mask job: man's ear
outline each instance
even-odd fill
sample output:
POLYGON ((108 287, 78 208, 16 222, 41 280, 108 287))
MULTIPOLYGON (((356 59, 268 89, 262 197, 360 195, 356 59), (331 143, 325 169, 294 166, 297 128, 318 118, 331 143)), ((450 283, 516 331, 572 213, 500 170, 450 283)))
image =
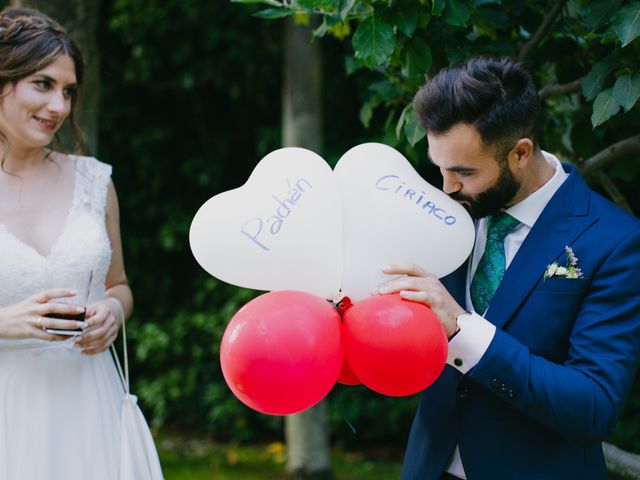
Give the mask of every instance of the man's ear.
POLYGON ((521 169, 526 167, 529 161, 532 157, 534 152, 534 145, 532 140, 528 138, 520 138, 516 143, 509 155, 509 159, 516 167, 521 169))

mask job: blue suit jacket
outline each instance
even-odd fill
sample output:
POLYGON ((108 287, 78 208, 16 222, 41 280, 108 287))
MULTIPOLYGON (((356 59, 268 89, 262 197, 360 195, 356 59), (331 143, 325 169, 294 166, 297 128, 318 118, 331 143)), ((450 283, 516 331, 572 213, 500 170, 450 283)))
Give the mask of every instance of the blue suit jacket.
MULTIPOLYGON (((495 479, 544 480, 577 478, 582 480, 607 478, 601 443, 614 429, 633 381, 640 350, 640 221, 591 191, 572 167, 564 165, 569 176, 547 205, 507 270, 485 316, 497 327, 495 336, 481 361, 465 375, 448 365, 435 383, 423 392, 420 405, 412 426, 401 478, 405 480, 429 480, 439 478, 457 443, 468 480, 495 479), (572 246, 583 274, 580 279, 542 278, 547 266, 555 260, 564 266, 566 245, 572 246)), ((466 269, 465 265, 442 281, 459 303, 464 306, 466 269)))

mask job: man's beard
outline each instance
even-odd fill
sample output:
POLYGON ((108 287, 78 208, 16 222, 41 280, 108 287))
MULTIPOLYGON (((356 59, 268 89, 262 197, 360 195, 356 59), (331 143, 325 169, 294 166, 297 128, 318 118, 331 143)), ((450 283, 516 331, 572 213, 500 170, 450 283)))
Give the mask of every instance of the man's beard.
POLYGON ((520 188, 521 183, 516 180, 506 162, 500 164, 500 174, 495 184, 486 190, 476 195, 472 196, 463 195, 458 192, 450 193, 450 198, 459 202, 467 209, 472 218, 477 219, 496 213, 510 201, 511 201, 520 188))

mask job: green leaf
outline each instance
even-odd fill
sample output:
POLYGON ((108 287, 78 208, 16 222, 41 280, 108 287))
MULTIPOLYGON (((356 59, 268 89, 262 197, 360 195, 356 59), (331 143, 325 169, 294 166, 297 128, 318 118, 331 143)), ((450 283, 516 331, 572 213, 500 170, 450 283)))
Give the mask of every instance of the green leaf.
POLYGON ((622 0, 600 0, 598 1, 590 2, 588 5, 588 12, 586 15, 585 22, 590 31, 596 31, 603 23, 607 21, 619 10, 622 0))
POLYGON ((368 88, 375 96, 379 97, 382 101, 387 102, 391 102, 395 100, 399 97, 404 93, 401 87, 397 83, 393 82, 389 79, 384 79, 370 84, 368 88))
POLYGON ((614 66, 605 61, 604 62, 600 62, 594 65, 592 69, 583 79, 581 87, 583 94, 587 100, 592 100, 602 89, 608 76, 613 69, 614 66))
POLYGON ((343 21, 347 18, 349 13, 353 7, 355 3, 356 0, 343 0, 340 7, 339 14, 341 20, 343 21))
POLYGON ((505 29, 509 28, 509 18, 505 12, 491 7, 485 7, 487 8, 477 9, 474 13, 469 22, 475 26, 479 23, 487 24, 494 28, 505 29))
POLYGON ((235 3, 252 4, 263 3, 272 5, 273 3, 272 1, 266 0, 229 0, 232 2, 230 3, 235 3))
POLYGON ((413 108, 410 107, 406 115, 405 119, 404 132, 407 139, 409 143, 412 147, 416 145, 421 139, 425 137, 426 133, 416 120, 413 108))
POLYGON ((330 27, 328 22, 327 20, 327 16, 324 16, 322 21, 320 25, 315 29, 313 31, 313 36, 316 37, 321 38, 325 36, 330 27))
POLYGON ((305 10, 310 11, 317 9, 336 12, 336 0, 299 0, 291 1, 275 0, 281 3, 287 4, 293 7, 297 6, 305 10))
POLYGON ((467 54, 467 51, 460 48, 461 47, 446 46, 445 49, 448 65, 454 65, 463 61, 467 54))
POLYGON ((457 0, 448 0, 443 17, 446 23, 455 26, 461 27, 466 25, 471 15, 471 10, 469 6, 461 1, 457 0))
POLYGON ((446 0, 433 0, 432 9, 432 15, 436 16, 441 14, 445 8, 446 6, 446 0))
POLYGON ((365 67, 365 66, 361 59, 359 59, 351 55, 345 56, 345 70, 347 75, 351 75, 357 71, 365 67))
POLYGON ((627 5, 618 13, 613 22, 613 29, 624 47, 636 38, 640 33, 640 2, 636 1, 627 5))
POLYGON ((416 30, 418 21, 418 11, 413 0, 400 0, 393 11, 392 22, 406 37, 411 38, 416 30))
POLYGON ((623 107, 625 111, 629 111, 633 107, 640 96, 640 70, 632 74, 622 76, 617 79, 613 89, 613 98, 623 107))
POLYGON ((591 118, 591 122, 594 129, 605 122, 618 112, 620 108, 620 105, 613 97, 611 88, 601 92, 596 98, 593 105, 593 112, 591 118))
POLYGON ((267 19, 272 19, 283 18, 291 15, 295 12, 286 8, 271 8, 269 9, 262 10, 254 14, 255 18, 256 17, 267 19))
POLYGON ((375 67, 382 66, 388 62, 395 48, 395 39, 392 26, 383 20, 371 16, 359 24, 357 29, 352 38, 352 44, 357 57, 363 59, 368 66, 375 67))
POLYGON ((402 111, 397 123, 396 126, 395 130, 397 139, 400 140, 407 113, 407 111, 411 108, 412 108, 411 104, 408 104, 402 111))
POLYGON ((325 36, 329 30, 337 25, 341 22, 340 18, 336 15, 324 15, 322 19, 322 23, 313 31, 313 35, 320 38, 325 36))
POLYGON ((363 104, 360 110, 359 117, 361 122, 365 128, 369 128, 370 122, 373 115, 373 111, 381 102, 380 98, 376 97, 371 97, 363 104))
POLYGON ((423 75, 430 69, 432 61, 432 55, 430 47, 419 37, 416 37, 407 44, 402 53, 402 72, 403 76, 408 77, 416 75, 423 75))

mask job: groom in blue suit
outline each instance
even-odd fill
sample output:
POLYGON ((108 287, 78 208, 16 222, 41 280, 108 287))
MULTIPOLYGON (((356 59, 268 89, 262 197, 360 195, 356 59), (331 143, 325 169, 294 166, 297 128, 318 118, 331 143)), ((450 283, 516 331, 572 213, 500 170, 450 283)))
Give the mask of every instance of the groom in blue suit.
POLYGON ((378 287, 378 293, 400 292, 407 299, 426 303, 436 313, 450 339, 447 366, 436 382, 425 390, 411 430, 401 480, 484 479, 554 480, 607 478, 601 443, 614 430, 634 378, 640 351, 640 221, 590 190, 575 170, 539 148, 533 135, 540 103, 531 76, 513 59, 477 57, 440 72, 416 94, 414 108, 428 135, 430 158, 443 174, 443 190, 465 207, 476 220, 476 241, 471 258, 458 270, 441 281, 413 264, 385 266, 384 272, 400 276, 378 287))

